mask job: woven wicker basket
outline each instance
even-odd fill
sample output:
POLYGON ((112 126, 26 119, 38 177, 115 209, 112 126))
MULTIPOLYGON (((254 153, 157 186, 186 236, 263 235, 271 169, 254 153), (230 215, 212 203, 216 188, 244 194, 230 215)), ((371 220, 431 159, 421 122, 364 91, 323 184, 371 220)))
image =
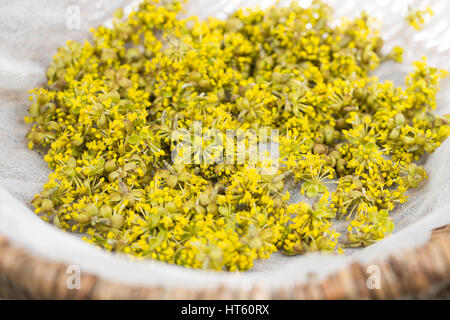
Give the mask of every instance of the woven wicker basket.
POLYGON ((450 226, 434 230, 430 241, 425 245, 412 251, 405 251, 380 261, 372 261, 381 268, 381 288, 369 290, 367 284, 367 266, 356 263, 318 282, 313 275, 307 283, 298 283, 289 290, 268 291, 255 286, 251 291, 238 291, 222 287, 215 290, 187 290, 183 288, 176 288, 165 290, 159 287, 135 287, 108 281, 93 275, 83 274, 81 278, 81 290, 69 290, 66 285, 67 275, 67 265, 59 262, 47 261, 35 257, 22 248, 15 247, 5 238, 0 236, 0 297, 16 299, 172 299, 378 299, 423 298, 436 297, 436 294, 447 294, 450 283, 450 226))

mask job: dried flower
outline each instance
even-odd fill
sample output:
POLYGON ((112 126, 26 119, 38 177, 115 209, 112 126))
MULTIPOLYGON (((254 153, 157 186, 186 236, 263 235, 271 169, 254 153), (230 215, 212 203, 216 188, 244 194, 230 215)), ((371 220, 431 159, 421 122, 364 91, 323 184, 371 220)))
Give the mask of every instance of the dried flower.
MULTIPOLYGON (((364 12, 354 20, 345 19, 333 27, 330 7, 317 0, 307 9, 294 2, 289 6, 237 11, 224 21, 215 19, 176 18, 182 8, 179 1, 143 0, 136 11, 124 18, 121 10, 115 12, 114 28, 99 27, 93 30, 93 41, 83 43, 69 42, 58 50, 48 69, 46 86, 34 89, 27 122, 34 124, 27 135, 30 148, 39 149, 52 171, 42 192, 33 199, 36 212, 62 229, 83 233, 85 240, 109 250, 196 268, 233 271, 250 269, 255 259, 266 258, 278 250, 290 255, 314 251, 335 252, 339 235, 333 229, 334 218, 350 219, 348 238, 353 246, 368 245, 386 236, 394 228, 389 214, 398 203, 405 202, 407 189, 417 187, 426 176, 425 169, 412 162, 433 151, 450 135, 449 116, 440 117, 433 114, 439 82, 446 72, 427 66, 425 59, 415 63, 415 70, 407 79, 404 89, 368 76, 385 59, 401 60, 402 48, 396 48, 386 57, 381 52, 383 42, 374 19, 364 12), (263 162, 250 165, 244 161, 253 154, 247 152, 233 163, 216 163, 224 156, 213 140, 203 141, 201 150, 191 148, 206 129, 218 130, 218 139, 225 140, 225 131, 242 132, 267 127, 279 129, 279 166, 271 176, 263 172, 263 162), (289 204, 290 193, 286 189, 290 179, 301 185, 301 191, 315 203, 289 204), (204 131, 179 137, 177 131, 191 129, 196 121, 201 121, 204 131), (173 139, 181 139, 185 148, 175 149, 173 139), (337 190, 331 193, 328 188, 330 183, 337 183, 337 190)), ((421 20, 422 13, 415 12, 413 21, 421 20)))

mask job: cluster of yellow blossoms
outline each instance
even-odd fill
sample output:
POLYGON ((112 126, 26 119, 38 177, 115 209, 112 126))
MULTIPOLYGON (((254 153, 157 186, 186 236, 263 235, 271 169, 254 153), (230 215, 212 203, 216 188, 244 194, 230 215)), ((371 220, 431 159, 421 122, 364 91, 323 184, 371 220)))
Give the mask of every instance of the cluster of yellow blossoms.
POLYGON ((397 204, 406 201, 406 190, 417 187, 426 175, 424 169, 412 162, 433 151, 450 135, 449 118, 434 116, 435 94, 444 72, 427 66, 424 60, 416 63, 404 89, 367 75, 387 59, 401 61, 402 49, 396 48, 387 57, 381 54, 382 43, 376 21, 365 13, 354 20, 345 19, 332 28, 331 8, 318 0, 306 9, 293 2, 290 6, 237 11, 224 21, 212 18, 200 22, 196 17, 178 18, 182 6, 176 1, 160 4, 155 0, 145 0, 125 20, 118 10, 113 28, 99 27, 93 31, 93 41, 83 43, 69 42, 58 50, 47 72, 48 85, 32 90, 33 101, 26 120, 34 125, 28 134, 29 148, 39 148, 52 171, 43 191, 32 200, 37 213, 62 229, 84 234, 86 240, 109 250, 196 268, 234 271, 251 269, 255 259, 268 257, 277 250, 289 255, 315 251, 336 251, 339 236, 333 228, 333 219, 348 219, 350 224, 345 244, 353 246, 368 245, 386 236, 394 228, 390 214, 397 204), (264 174, 259 167, 246 164, 213 163, 185 164, 171 161, 173 133, 177 128, 191 129, 195 121, 201 121, 203 128, 235 131, 267 127, 279 129, 279 168, 275 175, 264 174), (290 204, 286 184, 289 180, 301 185, 301 193, 314 202, 290 204), (335 191, 328 187, 337 184, 335 191))
POLYGON ((428 16, 433 16, 434 14, 433 10, 429 6, 422 10, 409 7, 408 10, 408 16, 406 17, 406 21, 416 30, 422 30, 423 26, 426 22, 425 17, 428 16))

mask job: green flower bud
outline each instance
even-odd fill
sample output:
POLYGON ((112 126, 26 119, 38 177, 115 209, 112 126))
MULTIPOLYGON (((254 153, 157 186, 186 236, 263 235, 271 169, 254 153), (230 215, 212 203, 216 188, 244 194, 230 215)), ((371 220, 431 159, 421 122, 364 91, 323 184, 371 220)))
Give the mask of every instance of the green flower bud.
POLYGON ((113 210, 112 209, 109 205, 103 205, 100 209, 100 215, 104 218, 110 218, 112 215, 113 210))
POLYGON ((316 154, 323 155, 327 153, 327 147, 323 144, 316 143, 314 146, 314 153, 316 154))
POLYGON ((324 130, 324 134, 325 142, 327 145, 331 145, 333 142, 335 138, 335 129, 330 126, 325 126, 323 132, 324 130))
POLYGON ((90 217, 86 214, 82 213, 77 216, 76 221, 81 224, 85 224, 89 222, 90 221, 90 217))
POLYGON ((360 190, 364 187, 363 186, 362 182, 358 179, 354 179, 353 184, 354 184, 356 189, 359 190, 360 190))
POLYGON ((166 202, 165 208, 169 211, 167 212, 174 213, 178 210, 177 209, 176 205, 172 202, 168 202, 167 204, 166 202))
POLYGON ((127 207, 134 207, 135 203, 135 198, 133 194, 134 193, 128 192, 124 194, 123 199, 125 201, 127 201, 127 207))
POLYGON ((178 181, 178 178, 174 175, 169 175, 166 180, 166 183, 169 187, 173 188, 177 185, 178 181))
POLYGON ((36 100, 39 105, 43 105, 47 103, 48 101, 48 99, 47 95, 43 94, 40 94, 38 95, 36 100))
POLYGON ((403 136, 402 138, 401 136, 401 141, 405 144, 409 145, 413 145, 415 141, 415 138, 408 136, 403 136))
POLYGON ((98 214, 98 209, 96 205, 92 203, 88 203, 87 205, 86 203, 85 210, 86 214, 90 217, 97 216, 98 214))
POLYGON ((42 210, 47 212, 53 210, 53 203, 50 199, 46 198, 47 199, 43 199, 41 204, 41 208, 42 210))
POLYGON ((58 216, 56 214, 53 218, 53 224, 59 228, 62 228, 62 225, 58 216))
POLYGON ((192 71, 189 75, 189 79, 190 81, 198 83, 201 79, 202 76, 200 72, 196 71, 192 71))
POLYGON ((426 143, 424 146, 424 150, 428 153, 432 153, 434 152, 436 148, 434 144, 430 143, 426 143))
POLYGON ((389 138, 392 140, 397 140, 399 138, 400 134, 400 130, 398 128, 394 128, 390 133, 389 138))
POLYGON ((80 138, 73 138, 71 142, 73 146, 78 147, 82 145, 84 141, 84 138, 82 137, 78 137, 80 138))
POLYGON ((35 117, 37 117, 40 113, 40 107, 37 103, 33 103, 29 108, 28 111, 30 115, 30 116, 35 117))
POLYGON ((205 194, 207 193, 201 193, 199 197, 199 201, 202 206, 206 206, 211 203, 211 199, 210 199, 209 195, 205 194))
POLYGON ((331 167, 335 167, 336 163, 336 159, 330 156, 326 156, 325 159, 325 165, 331 167))
POLYGON ((205 90, 207 90, 211 88, 211 84, 210 84, 209 80, 203 79, 198 82, 199 87, 205 90))
POLYGON ((107 123, 107 119, 105 115, 103 114, 101 114, 99 120, 98 118, 97 123, 98 127, 103 128, 107 123))
POLYGON ((117 214, 115 215, 114 215, 110 218, 111 224, 111 226, 115 228, 119 228, 122 227, 123 223, 124 223, 124 219, 121 215, 117 214))
POLYGON ((105 163, 104 168, 105 172, 109 173, 112 172, 117 169, 116 163, 115 160, 109 160, 105 163))
POLYGON ((336 128, 339 130, 345 129, 347 126, 347 124, 345 120, 346 119, 340 118, 336 120, 336 128))
POLYGON ((206 209, 208 213, 214 214, 217 213, 218 208, 216 203, 212 202, 213 203, 208 204, 206 209))
POLYGON ((339 151, 335 150, 332 151, 328 154, 335 159, 337 160, 342 158, 342 156, 339 151))
POLYGON ((118 179, 120 175, 119 172, 115 171, 114 171, 110 173, 109 172, 108 179, 111 183, 112 182, 118 179))
POLYGON ((31 136, 32 141, 37 144, 40 145, 44 143, 45 141, 45 134, 41 132, 33 132, 31 136))
POLYGON ((415 142, 416 144, 421 146, 425 145, 425 144, 427 140, 425 136, 420 134, 415 137, 415 142))
POLYGON ((186 182, 190 179, 191 175, 188 171, 185 170, 180 173, 178 177, 178 181, 182 182, 186 182))
POLYGON ((218 262, 220 262, 222 258, 222 250, 219 248, 218 247, 214 247, 209 253, 209 255, 210 259, 217 263, 218 262))
POLYGON ((47 130, 52 131, 59 131, 60 129, 60 128, 59 124, 55 121, 49 121, 47 124, 47 130))
POLYGON ((262 245, 262 240, 258 237, 254 237, 256 238, 252 238, 249 243, 249 247, 253 249, 259 249, 262 245))
POLYGON ((205 208, 203 206, 197 205, 196 204, 195 209, 198 214, 204 215, 206 212, 205 208))
POLYGON ((330 246, 329 243, 328 239, 327 239, 323 237, 321 238, 317 241, 317 245, 320 250, 325 250, 329 249, 330 246))
POLYGON ((299 254, 303 253, 304 249, 303 245, 301 241, 300 241, 296 243, 293 248, 293 253, 295 254, 299 254))
POLYGON ((274 201, 274 208, 277 209, 282 208, 284 204, 283 200, 280 198, 275 198, 274 201))
POLYGON ((395 124, 398 126, 403 126, 405 123, 405 118, 403 114, 402 113, 398 113, 395 118, 395 124))

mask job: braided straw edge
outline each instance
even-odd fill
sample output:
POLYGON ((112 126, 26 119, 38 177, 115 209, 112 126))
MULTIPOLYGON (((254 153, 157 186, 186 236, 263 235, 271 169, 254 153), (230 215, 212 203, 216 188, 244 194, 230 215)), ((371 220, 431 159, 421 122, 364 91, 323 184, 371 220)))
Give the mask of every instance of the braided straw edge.
POLYGON ((69 290, 66 285, 68 276, 66 263, 48 261, 35 257, 24 249, 14 246, 4 237, 0 235, 0 297, 10 299, 390 299, 424 297, 435 291, 450 285, 450 225, 434 230, 430 241, 423 246, 413 250, 405 250, 400 253, 367 265, 354 263, 348 267, 321 280, 316 279, 312 275, 307 283, 300 283, 288 288, 271 291, 255 285, 250 291, 229 288, 222 286, 216 289, 196 289, 131 286, 102 279, 92 274, 81 273, 81 289, 69 290), (367 280, 369 276, 366 269, 370 264, 380 267, 381 282, 380 289, 368 289, 367 280))

